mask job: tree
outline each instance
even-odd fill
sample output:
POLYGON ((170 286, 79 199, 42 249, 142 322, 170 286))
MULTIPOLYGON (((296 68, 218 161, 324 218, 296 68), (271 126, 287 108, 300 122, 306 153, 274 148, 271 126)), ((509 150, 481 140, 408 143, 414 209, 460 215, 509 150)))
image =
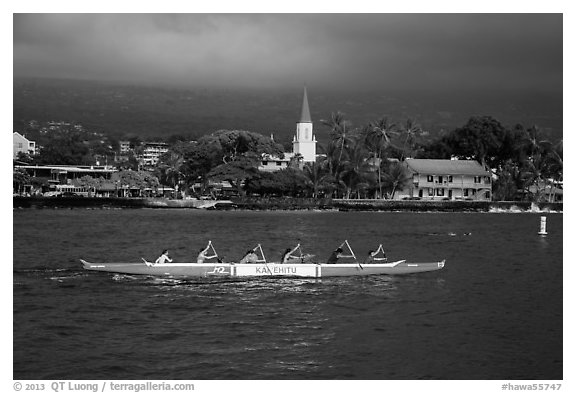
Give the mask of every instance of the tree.
POLYGON ((499 171, 497 179, 493 184, 493 200, 514 200, 517 194, 517 192, 522 186, 523 180, 522 182, 521 174, 518 163, 517 163, 510 159, 502 167, 499 171))
POLYGON ((160 179, 164 182, 171 185, 176 189, 183 175, 182 171, 184 163, 184 159, 183 155, 175 151, 169 151, 160 157, 157 167, 157 174, 160 179))
POLYGON ((339 149, 337 164, 337 169, 340 165, 341 161, 344 150, 348 145, 351 141, 349 134, 347 132, 347 125, 349 129, 349 122, 344 119, 344 114, 339 111, 335 113, 333 111, 329 120, 321 120, 322 123, 330 128, 331 135, 334 146, 339 149))
POLYGON ((223 163, 234 161, 236 157, 249 155, 260 161, 261 154, 269 154, 283 157, 283 152, 282 147, 271 139, 260 134, 252 132, 240 130, 220 130, 199 139, 198 144, 209 144, 213 148, 217 150, 221 157, 223 163))
POLYGON ((33 162, 33 158, 27 153, 23 152, 19 151, 21 152, 18 152, 15 160, 13 161, 23 164, 30 164, 33 162))
POLYGON ((340 175, 340 179, 346 187, 346 198, 350 198, 353 192, 356 192, 358 198, 360 198, 360 193, 369 186, 370 164, 368 160, 368 155, 362 140, 363 139, 357 138, 348 150, 347 159, 343 164, 343 169, 340 175))
POLYGON ((291 168, 296 168, 296 169, 301 167, 303 161, 303 157, 302 154, 298 153, 296 153, 290 160, 289 164, 287 165, 291 168))
POLYGON ((308 186, 312 189, 312 197, 317 198, 321 191, 332 191, 335 187, 335 179, 329 171, 327 167, 324 163, 325 161, 320 162, 306 163, 303 168, 303 173, 306 178, 308 186))
POLYGON ((153 189, 158 188, 159 184, 158 178, 149 172, 145 171, 134 171, 129 170, 125 171, 120 171, 112 173, 110 181, 118 186, 119 189, 129 190, 132 189, 138 189, 140 195, 142 190, 146 188, 151 188, 153 189))
POLYGON ((94 164, 94 159, 90 154, 90 150, 84 140, 78 132, 59 131, 61 132, 54 132, 53 137, 45 143, 38 155, 34 157, 34 163, 42 165, 90 165, 94 164))
POLYGON ((409 184, 410 180, 407 174, 405 169, 401 163, 395 162, 389 165, 387 169, 383 174, 383 184, 386 189, 390 194, 390 198, 394 200, 395 191, 404 189, 409 184))
POLYGON ((18 194, 22 194, 24 190, 24 186, 29 185, 30 183, 31 178, 29 174, 27 172, 18 170, 14 170, 13 173, 13 188, 18 194))
POLYGON ((236 188, 240 195, 244 195, 245 193, 242 187, 245 183, 258 174, 258 170, 251 159, 246 157, 238 157, 232 161, 221 164, 210 170, 207 176, 210 179, 220 181, 228 181, 232 186, 236 188))
POLYGON ((178 176, 179 180, 183 180, 194 190, 195 184, 200 183, 202 188, 201 193, 206 189, 209 179, 222 179, 226 178, 240 188, 242 181, 256 170, 263 154, 268 154, 283 157, 282 146, 276 143, 270 138, 257 133, 240 130, 220 130, 204 136, 195 141, 180 141, 170 148, 167 158, 173 153, 180 157, 163 162, 161 170, 171 176, 178 176))
POLYGON ((411 153, 413 149, 414 143, 417 137, 422 134, 422 130, 420 126, 413 121, 412 119, 408 118, 405 123, 401 131, 405 136, 405 137, 402 149, 402 155, 400 161, 403 161, 405 157, 405 152, 407 151, 407 147, 409 148, 408 152, 411 153))
POLYGON ((448 139, 453 151, 461 159, 473 159, 479 162, 483 166, 487 166, 491 168, 497 167, 500 161, 499 157, 501 145, 506 133, 505 128, 495 119, 489 116, 476 116, 469 119, 465 125, 453 131, 448 139))
POLYGON ((389 122, 387 116, 383 116, 373 123, 370 124, 366 138, 375 148, 375 157, 378 167, 378 191, 379 189, 378 197, 382 199, 382 190, 383 186, 381 181, 382 177, 381 168, 381 164, 383 160, 383 153, 391 144, 392 139, 397 133, 395 124, 389 122))

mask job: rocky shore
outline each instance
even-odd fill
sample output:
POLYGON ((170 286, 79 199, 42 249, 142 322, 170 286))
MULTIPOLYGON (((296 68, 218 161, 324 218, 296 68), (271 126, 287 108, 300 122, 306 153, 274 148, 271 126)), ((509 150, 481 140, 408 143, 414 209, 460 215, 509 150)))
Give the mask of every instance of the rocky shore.
POLYGON ((563 212, 563 203, 552 203, 468 201, 402 201, 380 200, 289 198, 264 198, 246 197, 223 201, 213 200, 173 200, 162 198, 97 198, 75 197, 59 198, 37 197, 24 197, 14 196, 13 201, 13 208, 186 208, 218 210, 325 210, 348 211, 384 211, 393 212, 398 211, 421 212, 563 212))

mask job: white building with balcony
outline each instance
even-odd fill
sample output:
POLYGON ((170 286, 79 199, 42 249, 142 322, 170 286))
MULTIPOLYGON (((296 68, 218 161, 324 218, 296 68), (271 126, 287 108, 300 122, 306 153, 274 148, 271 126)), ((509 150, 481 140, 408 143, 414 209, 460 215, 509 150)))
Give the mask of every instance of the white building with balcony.
POLYGON ((161 142, 142 142, 142 153, 140 157, 140 161, 143 166, 148 168, 153 167, 158 163, 160 156, 168 152, 168 144, 161 142))
POLYGON ((467 160, 412 159, 406 159, 404 163, 411 183, 396 195, 395 199, 414 198, 419 198, 423 200, 461 200, 490 201, 492 197, 492 179, 490 171, 475 161, 467 160))

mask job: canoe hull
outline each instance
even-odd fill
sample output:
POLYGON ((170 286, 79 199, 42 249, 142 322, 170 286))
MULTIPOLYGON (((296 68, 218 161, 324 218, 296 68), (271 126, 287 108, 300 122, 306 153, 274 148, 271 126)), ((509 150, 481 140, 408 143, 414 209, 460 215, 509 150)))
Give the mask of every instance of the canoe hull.
POLYGON ((378 275, 398 275, 433 271, 442 269, 446 261, 422 263, 408 263, 404 261, 382 264, 281 264, 274 263, 262 264, 245 264, 211 263, 200 264, 194 263, 172 263, 162 264, 128 263, 92 263, 81 260, 84 269, 89 270, 115 273, 169 277, 183 277, 187 278, 204 277, 309 277, 313 278, 378 275))

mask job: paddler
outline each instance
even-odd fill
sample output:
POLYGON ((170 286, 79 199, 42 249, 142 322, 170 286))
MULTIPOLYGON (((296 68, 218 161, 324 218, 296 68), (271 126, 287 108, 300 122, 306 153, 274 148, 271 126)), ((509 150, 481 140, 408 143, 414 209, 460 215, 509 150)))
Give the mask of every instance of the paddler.
POLYGON ((326 263, 329 264, 334 264, 339 263, 339 259, 342 258, 356 258, 352 255, 343 255, 343 249, 339 246, 337 249, 332 252, 328 259, 326 263))
POLYGON ((386 254, 383 248, 382 244, 380 244, 376 251, 370 250, 364 262, 363 261, 364 264, 379 263, 386 263, 387 259, 386 254), (382 252, 383 257, 381 257, 377 258, 376 255, 378 255, 381 250, 382 252))
POLYGON ((172 262, 172 259, 169 258, 169 254, 168 250, 163 250, 162 253, 162 255, 156 259, 155 263, 158 264, 163 264, 167 262, 172 262))
POLYGON ((334 264, 338 263, 339 258, 342 257, 343 251, 344 250, 340 247, 337 248, 337 249, 332 252, 328 259, 326 263, 329 264, 334 264))
POLYGON ((303 257, 301 256, 293 256, 292 254, 301 247, 299 243, 294 249, 287 248, 282 256, 281 261, 281 263, 288 263, 292 260, 299 259, 303 262, 303 257))
POLYGON ((244 264, 253 263, 266 262, 265 259, 261 260, 259 260, 257 254, 256 254, 254 249, 250 249, 252 250, 248 250, 241 260, 238 262, 244 264))
POLYGON ((217 258, 218 256, 214 251, 214 255, 207 255, 208 251, 212 246, 211 242, 210 240, 208 244, 205 249, 200 249, 197 258, 197 263, 204 263, 206 259, 210 259, 217 258))

